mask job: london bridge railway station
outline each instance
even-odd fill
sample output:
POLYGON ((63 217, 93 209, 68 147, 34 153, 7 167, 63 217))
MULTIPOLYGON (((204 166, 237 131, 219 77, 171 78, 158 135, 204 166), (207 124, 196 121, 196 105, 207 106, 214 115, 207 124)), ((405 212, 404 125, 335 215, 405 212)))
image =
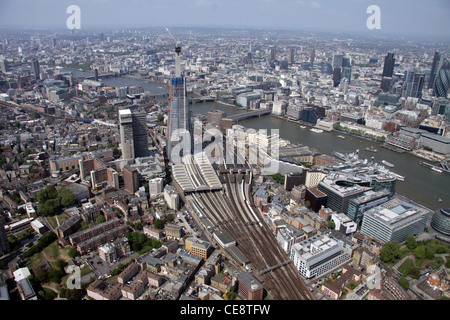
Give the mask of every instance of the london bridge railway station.
POLYGON ((253 171, 245 168, 215 170, 205 156, 188 155, 184 157, 182 163, 174 165, 172 169, 174 179, 173 183, 187 207, 196 220, 203 226, 209 238, 238 265, 247 271, 251 271, 254 277, 260 282, 271 297, 278 300, 313 300, 314 298, 304 283, 288 256, 278 244, 265 222, 261 214, 254 204, 251 196, 253 171))

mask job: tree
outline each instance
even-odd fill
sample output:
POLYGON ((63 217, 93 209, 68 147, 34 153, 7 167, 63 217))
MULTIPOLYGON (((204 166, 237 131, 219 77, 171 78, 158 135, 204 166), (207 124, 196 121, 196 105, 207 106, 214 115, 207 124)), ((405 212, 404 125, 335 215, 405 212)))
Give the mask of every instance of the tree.
POLYGON ((102 215, 100 215, 96 220, 97 223, 100 224, 105 222, 106 220, 104 216, 102 215))
POLYGON ((231 290, 227 292, 226 297, 227 300, 234 300, 236 296, 236 289, 233 285, 230 289, 231 290))
POLYGON ((285 180, 284 176, 283 176, 279 173, 275 173, 277 174, 272 175, 272 178, 276 181, 281 184, 284 184, 284 180, 285 180))
POLYGON ((411 267, 408 273, 409 276, 414 279, 418 279, 420 278, 420 274, 419 269, 413 266, 414 267, 411 267))
POLYGON ((44 189, 40 190, 37 194, 38 206, 38 214, 45 216, 51 216, 59 213, 62 207, 67 207, 72 205, 76 203, 77 199, 75 195, 71 191, 64 187, 57 190, 54 185, 49 185, 44 189))
POLYGON ((133 229, 138 230, 142 230, 144 225, 145 224, 141 221, 139 221, 134 224, 133 225, 133 229))
POLYGON ((406 245, 409 250, 413 250, 417 248, 417 244, 418 245, 414 236, 411 235, 407 237, 405 241, 406 241, 406 245))
POLYGON ((80 229, 83 230, 84 230, 90 227, 89 226, 84 220, 82 222, 81 220, 80 229))
POLYGON ((141 250, 141 248, 142 248, 140 243, 138 242, 133 242, 131 246, 132 250, 135 252, 137 252, 141 250))
POLYGON ((156 219, 153 224, 155 227, 155 228, 159 229, 163 229, 164 227, 163 223, 160 219, 156 219))
POLYGON ((56 298, 57 294, 52 290, 47 288, 43 288, 43 292, 39 291, 41 293, 41 297, 45 300, 54 300, 56 298))
POLYGON ((48 185, 46 188, 42 189, 38 192, 36 196, 39 203, 44 203, 45 201, 57 198, 58 194, 58 193, 55 186, 53 185, 48 185))
POLYGON ((402 277, 398 280, 398 283, 401 284, 399 285, 403 287, 403 289, 408 290, 409 286, 410 285, 408 280, 406 278, 402 277))
POLYGON ((115 276, 119 274, 124 270, 125 266, 121 263, 119 263, 117 267, 117 268, 112 271, 112 275, 115 276))
POLYGON ((64 270, 61 270, 61 268, 55 267, 51 269, 50 270, 48 273, 48 278, 49 282, 60 283, 62 278, 65 274, 64 270))
POLYGON ((76 203, 77 202, 77 198, 75 194, 74 194, 69 190, 67 188, 63 187, 64 188, 60 188, 57 192, 59 200, 60 198, 60 203, 62 207, 68 207, 76 203))
POLYGON ((396 241, 390 241, 392 242, 388 242, 383 245, 380 251, 380 259, 385 263, 394 263, 398 258, 400 254, 400 244, 396 241))
POLYGON ((52 216, 58 213, 59 213, 60 205, 59 200, 57 199, 50 199, 42 203, 38 204, 38 213, 43 216, 52 216))
POLYGON ((39 268, 35 270, 34 275, 34 279, 38 284, 43 283, 47 281, 47 271, 43 268, 39 268))
POLYGON ((76 249, 74 247, 70 247, 68 251, 68 255, 70 258, 74 258, 78 253, 76 249))
POLYGON ((114 147, 113 152, 113 156, 114 158, 118 158, 120 157, 122 153, 121 150, 116 147, 114 147))
POLYGON ((27 157, 27 156, 34 153, 33 150, 26 148, 24 151, 23 155, 25 156, 23 157, 27 157))
POLYGON ((81 300, 82 297, 84 293, 84 290, 82 289, 71 289, 61 288, 59 292, 60 293, 60 297, 65 298, 69 300, 81 300))
POLYGON ((425 250, 425 257, 430 260, 434 258, 435 252, 435 250, 434 249, 430 247, 426 247, 425 250))
POLYGON ((328 228, 333 229, 335 228, 335 224, 334 221, 330 220, 329 220, 327 224, 328 228))
POLYGON ((425 246, 421 245, 419 246, 415 249, 414 253, 417 259, 418 258, 424 258, 426 254, 426 250, 425 246))

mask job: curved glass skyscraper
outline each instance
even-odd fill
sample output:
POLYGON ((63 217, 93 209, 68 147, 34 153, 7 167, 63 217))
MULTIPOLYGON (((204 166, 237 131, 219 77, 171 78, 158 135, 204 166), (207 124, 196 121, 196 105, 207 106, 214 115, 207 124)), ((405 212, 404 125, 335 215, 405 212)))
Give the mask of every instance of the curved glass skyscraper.
POLYGON ((442 65, 437 75, 436 76, 434 87, 433 95, 439 97, 447 97, 447 95, 449 87, 450 79, 450 62, 446 59, 442 65))

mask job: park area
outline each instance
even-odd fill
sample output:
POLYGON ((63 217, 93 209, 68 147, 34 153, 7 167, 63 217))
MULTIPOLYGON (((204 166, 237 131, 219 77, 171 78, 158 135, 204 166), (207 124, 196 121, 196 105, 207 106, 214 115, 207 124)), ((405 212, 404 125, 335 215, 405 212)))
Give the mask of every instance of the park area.
MULTIPOLYGON (((450 268, 450 244, 434 239, 430 239, 421 241, 417 241, 413 236, 408 236, 403 244, 393 241, 384 244, 380 251, 380 259, 391 268, 396 269, 400 272, 402 276, 397 282, 407 291, 410 286, 410 281, 417 280, 426 275, 436 272, 440 270, 447 273, 450 268)), ((439 299, 448 299, 443 296, 439 299)))
MULTIPOLYGON (((55 234, 51 232, 42 237, 37 243, 24 253, 27 263, 27 267, 34 272, 30 280, 40 299, 48 300, 52 300, 59 296, 59 297, 71 299, 72 298, 76 299, 81 293, 81 291, 75 290, 69 290, 66 285, 67 280, 69 276, 65 270, 68 263, 76 254, 76 250, 73 247, 61 248, 55 234)), ((81 270, 81 277, 93 271, 86 264, 81 270)))
POLYGON ((399 283, 406 291, 410 286, 408 279, 412 279, 417 280, 423 275, 431 273, 443 268, 450 269, 450 245, 444 242, 434 239, 430 239, 421 241, 417 241, 413 236, 409 236, 403 244, 393 241, 384 244, 380 252, 380 259, 390 267, 398 270, 404 276, 399 279, 399 283))
POLYGON ((446 268, 450 268, 450 245, 440 241, 433 239, 418 242, 408 238, 405 245, 409 257, 397 268, 404 276, 409 276, 414 279, 418 279, 423 274, 432 270, 436 270, 445 265, 446 268))

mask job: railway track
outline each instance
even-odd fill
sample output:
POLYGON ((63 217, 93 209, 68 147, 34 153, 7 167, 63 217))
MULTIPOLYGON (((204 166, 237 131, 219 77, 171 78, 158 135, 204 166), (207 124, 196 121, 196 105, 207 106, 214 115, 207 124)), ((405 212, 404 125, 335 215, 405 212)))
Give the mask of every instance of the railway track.
POLYGON ((199 192, 195 193, 196 201, 201 202, 197 205, 216 227, 228 231, 236 240, 239 248, 249 261, 253 272, 274 299, 285 300, 313 300, 314 298, 306 286, 292 263, 289 263, 290 258, 278 244, 273 234, 265 223, 261 214, 251 200, 251 178, 245 173, 224 173, 224 192, 214 191, 199 192))
POLYGON ((234 226, 228 230, 236 239, 241 244, 240 248, 251 262, 255 272, 257 273, 261 271, 281 264, 282 266, 265 273, 259 277, 275 299, 286 299, 290 300, 305 299, 314 299, 304 284, 293 264, 287 264, 283 265, 289 257, 284 252, 279 245, 269 229, 265 224, 261 215, 254 205, 249 208, 246 201, 251 203, 249 190, 250 184, 246 185, 245 179, 239 184, 239 175, 233 184, 232 184, 228 173, 225 179, 226 181, 227 195, 232 196, 231 201, 234 213, 241 222, 240 227, 234 226), (246 224, 246 222, 259 220, 260 224, 246 224), (238 190, 240 185, 241 190, 238 190))

